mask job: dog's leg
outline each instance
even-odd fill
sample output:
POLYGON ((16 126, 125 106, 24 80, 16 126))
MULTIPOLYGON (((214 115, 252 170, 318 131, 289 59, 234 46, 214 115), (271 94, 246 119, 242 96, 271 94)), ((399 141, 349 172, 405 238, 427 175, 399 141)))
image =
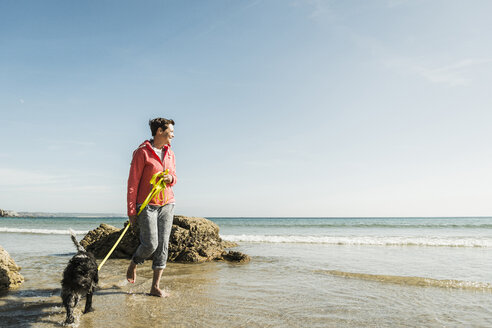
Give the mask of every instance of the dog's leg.
POLYGON ((73 310, 76 305, 78 300, 76 295, 75 295, 71 293, 63 293, 62 296, 63 303, 66 309, 67 314, 65 322, 65 324, 70 324, 74 322, 73 310))
POLYGON ((94 311, 94 310, 92 306, 92 301, 93 291, 91 291, 87 294, 86 299, 84 314, 90 312, 94 311))

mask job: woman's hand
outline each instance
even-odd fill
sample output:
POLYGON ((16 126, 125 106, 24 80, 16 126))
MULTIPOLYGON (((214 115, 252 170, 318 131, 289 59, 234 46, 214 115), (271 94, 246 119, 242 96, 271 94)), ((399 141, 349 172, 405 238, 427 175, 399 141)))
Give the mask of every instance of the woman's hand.
POLYGON ((137 220, 137 215, 132 215, 134 216, 129 216, 129 220, 131 225, 134 226, 136 224, 137 220))
POLYGON ((173 176, 168 174, 167 174, 163 176, 163 181, 167 184, 172 183, 173 179, 173 176))

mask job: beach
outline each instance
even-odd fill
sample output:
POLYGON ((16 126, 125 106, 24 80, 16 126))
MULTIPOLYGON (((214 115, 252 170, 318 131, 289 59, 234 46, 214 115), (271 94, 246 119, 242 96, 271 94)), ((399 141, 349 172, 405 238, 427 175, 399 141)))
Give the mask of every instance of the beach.
MULTIPOLYGON (((222 238, 238 242, 238 250, 251 256, 251 262, 246 264, 215 262, 199 264, 168 263, 160 286, 172 295, 163 299, 147 296, 152 278, 150 262, 138 267, 136 284, 127 283, 125 277, 128 261, 110 259, 101 270, 99 288, 94 297, 95 312, 81 315, 84 301, 76 307, 76 327, 325 327, 492 327, 492 311, 489 307, 492 300, 492 218, 208 218, 219 225, 222 238)), ((66 264, 75 251, 67 230, 73 228, 81 239, 85 233, 104 222, 121 228, 126 218, 99 218, 0 218, 0 243, 22 268, 21 273, 27 279, 22 286, 0 296, 0 321, 3 327, 52 327, 61 325, 65 315, 59 295, 61 275, 66 264)))

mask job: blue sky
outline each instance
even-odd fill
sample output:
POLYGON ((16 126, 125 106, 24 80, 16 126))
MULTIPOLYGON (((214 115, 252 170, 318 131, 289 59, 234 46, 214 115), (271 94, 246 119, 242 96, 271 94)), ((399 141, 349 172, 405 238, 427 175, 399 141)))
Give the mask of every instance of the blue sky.
POLYGON ((174 144, 179 182, 175 187, 178 215, 208 216, 492 216, 491 123, 492 38, 491 1, 387 1, 0 1, 0 208, 23 211, 126 213, 126 180, 133 149, 150 136, 148 119, 163 116, 176 120, 174 144))

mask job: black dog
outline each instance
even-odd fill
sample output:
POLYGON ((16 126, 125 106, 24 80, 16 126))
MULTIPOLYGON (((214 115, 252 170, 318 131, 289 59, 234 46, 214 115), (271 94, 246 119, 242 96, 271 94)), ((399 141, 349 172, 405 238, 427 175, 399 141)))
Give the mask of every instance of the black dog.
POLYGON ((73 311, 81 296, 86 295, 86 301, 84 313, 93 311, 92 304, 92 298, 94 290, 98 282, 98 269, 96 261, 93 255, 85 250, 77 240, 74 232, 70 230, 72 240, 77 248, 78 253, 72 257, 64 271, 63 275, 61 297, 67 313, 65 324, 70 324, 74 322, 73 311))

